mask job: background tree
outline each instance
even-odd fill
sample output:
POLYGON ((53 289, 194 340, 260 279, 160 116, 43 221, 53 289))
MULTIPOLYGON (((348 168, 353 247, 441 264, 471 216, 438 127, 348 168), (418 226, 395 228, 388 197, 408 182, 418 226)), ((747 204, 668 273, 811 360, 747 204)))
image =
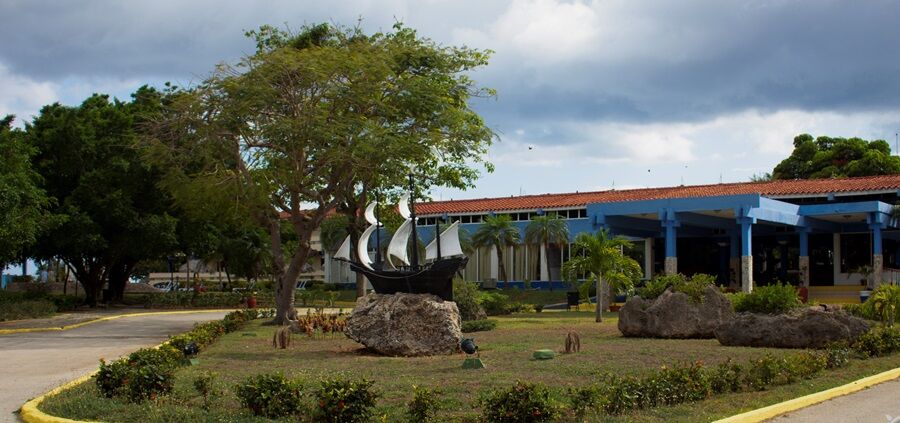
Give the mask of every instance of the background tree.
POLYGON ((48 204, 45 192, 38 187, 39 176, 31 166, 31 157, 34 153, 33 149, 24 142, 24 133, 20 130, 11 128, 15 116, 9 115, 0 120, 0 269, 5 269, 7 265, 23 256, 25 248, 34 243, 39 232, 44 215, 43 210, 48 204))
POLYGON ((365 35, 357 29, 337 29, 319 24, 294 35, 268 27, 248 33, 256 39, 258 50, 234 66, 222 65, 201 86, 181 92, 159 119, 153 133, 156 147, 151 154, 170 170, 165 182, 182 208, 203 208, 212 203, 241 210, 266 229, 276 288, 276 322, 283 323, 295 317, 294 288, 298 275, 310 256, 310 237, 332 210, 343 208, 354 217, 371 192, 400 190, 399 177, 413 169, 421 181, 438 171, 441 175, 466 174, 470 163, 479 161, 494 135, 468 106, 470 97, 484 93, 464 73, 486 64, 488 54, 464 48, 442 47, 397 24, 393 32, 365 35), (282 237, 281 220, 290 226, 297 242, 290 249, 282 237))
POLYGON ((569 235, 568 228, 566 221, 555 214, 534 217, 525 229, 525 240, 528 244, 540 246, 540 269, 546 271, 549 279, 548 256, 548 247, 552 244, 563 244, 568 242, 569 235))
POLYGON ((496 215, 494 216, 486 216, 480 226, 472 236, 472 243, 476 248, 485 247, 494 247, 497 253, 500 279, 505 282, 508 281, 503 253, 506 247, 520 243, 520 235, 519 231, 512 222, 509 215, 496 215))
POLYGON ((35 257, 48 259, 58 257, 68 265, 84 288, 88 304, 95 304, 103 284, 108 281, 112 299, 121 299, 126 283, 140 260, 162 257, 176 246, 176 220, 168 214, 170 200, 158 187, 160 172, 143 162, 139 154, 137 128, 145 115, 161 108, 162 94, 152 89, 143 87, 134 94, 131 102, 111 101, 104 95, 93 95, 79 106, 71 107, 54 104, 43 108, 33 122, 26 126, 26 140, 37 150, 33 158, 34 168, 41 175, 40 185, 54 201, 48 210, 51 226, 38 238, 35 248, 35 257))
POLYGON ((626 238, 619 236, 611 237, 606 229, 602 229, 595 234, 582 233, 577 236, 574 241, 572 258, 563 265, 563 270, 567 277, 577 279, 576 275, 587 274, 587 283, 595 282, 597 289, 596 322, 602 322, 602 311, 606 309, 605 302, 607 294, 606 284, 616 291, 628 289, 641 277, 642 272, 639 264, 633 259, 627 256, 623 252, 631 243, 626 238))
POLYGON ((772 179, 813 179, 837 177, 849 177, 883 175, 900 173, 900 157, 892 156, 889 144, 883 140, 868 141, 860 138, 834 138, 826 136, 820 136, 814 139, 810 134, 801 134, 794 138, 794 149, 790 156, 776 166, 771 174, 772 179))

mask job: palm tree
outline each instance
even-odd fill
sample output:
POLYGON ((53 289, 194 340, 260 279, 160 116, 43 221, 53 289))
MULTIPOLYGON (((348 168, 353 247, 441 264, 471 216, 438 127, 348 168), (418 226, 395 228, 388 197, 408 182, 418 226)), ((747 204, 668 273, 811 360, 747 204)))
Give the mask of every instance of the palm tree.
POLYGON ((869 301, 873 304, 874 310, 889 327, 893 326, 897 310, 900 305, 900 286, 888 285, 885 284, 876 289, 869 301))
POLYGON ((547 257, 547 249, 550 244, 562 244, 568 242, 569 232, 565 220, 554 214, 534 217, 525 230, 525 237, 526 243, 534 245, 540 245, 540 264, 541 272, 540 279, 545 279, 544 273, 546 272, 546 280, 550 280, 547 257))
POLYGON ((505 247, 519 243, 520 239, 519 231, 512 223, 511 218, 507 215, 498 215, 494 216, 487 216, 472 237, 472 244, 476 247, 488 247, 492 246, 496 248, 498 257, 500 278, 505 282, 507 281, 507 276, 503 256, 503 252, 505 247))
POLYGON ((621 236, 611 237, 606 229, 602 229, 595 234, 582 233, 577 236, 574 242, 574 253, 572 258, 563 265, 563 270, 569 279, 576 279, 578 274, 587 274, 587 283, 596 282, 597 292, 596 321, 601 323, 604 299, 604 285, 607 284, 617 290, 631 288, 641 275, 641 268, 637 262, 623 253, 624 248, 630 245, 630 241, 621 236))

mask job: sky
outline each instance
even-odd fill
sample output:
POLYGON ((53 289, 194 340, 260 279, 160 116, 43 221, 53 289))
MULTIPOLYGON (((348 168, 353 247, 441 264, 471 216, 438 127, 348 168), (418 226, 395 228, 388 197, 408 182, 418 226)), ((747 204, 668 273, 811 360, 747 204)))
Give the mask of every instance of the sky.
POLYGON ((516 1, 462 0, 314 1, 176 0, 79 1, 2 0, 0 10, 0 115, 17 114, 19 126, 52 101, 75 105, 96 91, 125 99, 142 84, 161 86, 167 80, 184 87, 203 81, 218 63, 232 63, 255 48, 243 32, 266 24, 295 29, 320 22, 360 26, 367 32, 390 29, 397 20, 443 45, 462 45, 495 51, 488 66, 471 74, 480 85, 498 90, 495 98, 473 100, 472 105, 500 137, 488 155, 497 170, 481 177, 476 188, 466 191, 434 189, 433 199, 455 199, 675 185, 747 181, 752 175, 769 171, 792 151, 792 138, 800 133, 888 140, 893 147, 900 125, 900 2, 884 0, 850 1, 819 0, 585 1, 527 0, 516 1))

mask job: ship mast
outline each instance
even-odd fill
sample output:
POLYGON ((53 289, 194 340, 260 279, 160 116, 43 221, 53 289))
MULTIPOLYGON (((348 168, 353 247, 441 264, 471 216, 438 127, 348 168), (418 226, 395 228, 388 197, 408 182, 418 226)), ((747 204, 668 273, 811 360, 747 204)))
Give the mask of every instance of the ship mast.
POLYGON ((411 236, 412 238, 412 245, 411 268, 415 270, 419 269, 418 252, 418 242, 415 207, 414 186, 413 174, 409 173, 410 193, 410 202, 409 200, 412 232, 411 236))
POLYGON ((383 269, 380 248, 380 236, 381 226, 379 213, 380 199, 378 193, 375 193, 376 206, 374 211, 376 223, 376 231, 375 229, 376 240, 375 267, 379 269, 383 269))

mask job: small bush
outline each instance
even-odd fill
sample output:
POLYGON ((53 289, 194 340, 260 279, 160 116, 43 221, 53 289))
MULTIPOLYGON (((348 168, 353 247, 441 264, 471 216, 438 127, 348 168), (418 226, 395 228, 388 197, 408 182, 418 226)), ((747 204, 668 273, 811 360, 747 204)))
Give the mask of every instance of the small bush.
POLYGON ((236 386, 235 391, 242 404, 256 415, 271 418, 279 418, 297 414, 302 408, 302 389, 299 382, 286 379, 280 372, 272 374, 260 374, 249 378, 243 383, 236 386))
POLYGON ((744 312, 774 314, 783 313, 802 306, 802 303, 795 287, 788 284, 777 283, 773 285, 763 286, 755 288, 752 293, 732 297, 733 303, 733 307, 736 312, 744 312))
POLYGON ((515 423, 553 421, 559 414, 558 408, 551 399, 549 390, 542 385, 517 381, 514 386, 508 389, 493 392, 480 400, 484 420, 491 423, 515 423))
POLYGON ((566 396, 572 411, 577 417, 583 417, 588 411, 593 410, 599 407, 603 399, 603 391, 599 386, 593 385, 577 388, 568 388, 566 396))
POLYGON ((95 377, 95 382, 102 395, 108 398, 121 395, 125 383, 130 373, 131 368, 126 360, 119 360, 113 361, 107 364, 105 360, 101 359, 99 369, 95 377))
POLYGON ((439 405, 438 398, 440 391, 432 389, 424 388, 417 386, 413 386, 413 398, 407 404, 406 416, 410 423, 416 423, 433 421, 439 405))
POLYGON ((896 328, 882 326, 877 328, 872 329, 858 338, 852 346, 853 350, 857 352, 862 358, 876 357, 883 356, 895 352, 900 351, 900 329, 896 328))
POLYGON ((734 363, 730 358, 721 363, 709 372, 710 387, 713 393, 719 394, 723 393, 740 391, 742 387, 743 372, 743 368, 740 364, 734 363))
POLYGON ((645 286, 638 291, 639 296, 645 299, 654 299, 659 297, 664 292, 671 287, 674 292, 681 292, 686 294, 695 303, 702 303, 707 286, 715 284, 716 280, 714 276, 705 274, 696 274, 690 277, 680 274, 674 275, 659 275, 647 282, 645 286))
POLYGON ((8 301, 0 302, 0 321, 27 319, 51 316, 59 310, 52 300, 45 299, 23 300, 16 301, 8 301))
POLYGON ((319 388, 313 393, 317 401, 318 410, 317 414, 319 421, 335 423, 352 423, 369 421, 372 414, 375 403, 379 395, 372 389, 374 382, 366 379, 356 380, 334 379, 321 381, 319 388))
POLYGON ((486 319, 484 320, 464 321, 461 326, 462 333, 467 333, 483 331, 489 331, 495 329, 497 325, 497 320, 486 319))
POLYGON ((140 402, 146 399, 154 399, 159 395, 172 391, 174 379, 174 372, 181 359, 181 353, 168 345, 164 345, 157 349, 149 348, 136 351, 125 358, 107 364, 104 360, 101 360, 99 371, 95 377, 95 382, 103 395, 107 397, 122 396, 133 402, 140 402))
POLYGON ((510 311, 508 307, 509 303, 509 299, 507 295, 495 292, 480 292, 479 294, 478 301, 488 316, 493 316, 510 314, 510 311))
POLYGON ((825 349, 824 353, 826 362, 826 369, 831 369, 843 367, 849 363, 850 359, 850 348, 844 344, 834 344, 825 349))
POLYGON ((209 410, 212 397, 218 394, 215 384, 215 373, 203 372, 196 377, 193 382, 194 388, 203 399, 204 409, 209 410))
POLYGON ((453 280, 453 298, 456 303, 463 321, 477 320, 484 319, 486 315, 485 311, 478 300, 479 296, 479 291, 476 284, 459 279, 453 280))

